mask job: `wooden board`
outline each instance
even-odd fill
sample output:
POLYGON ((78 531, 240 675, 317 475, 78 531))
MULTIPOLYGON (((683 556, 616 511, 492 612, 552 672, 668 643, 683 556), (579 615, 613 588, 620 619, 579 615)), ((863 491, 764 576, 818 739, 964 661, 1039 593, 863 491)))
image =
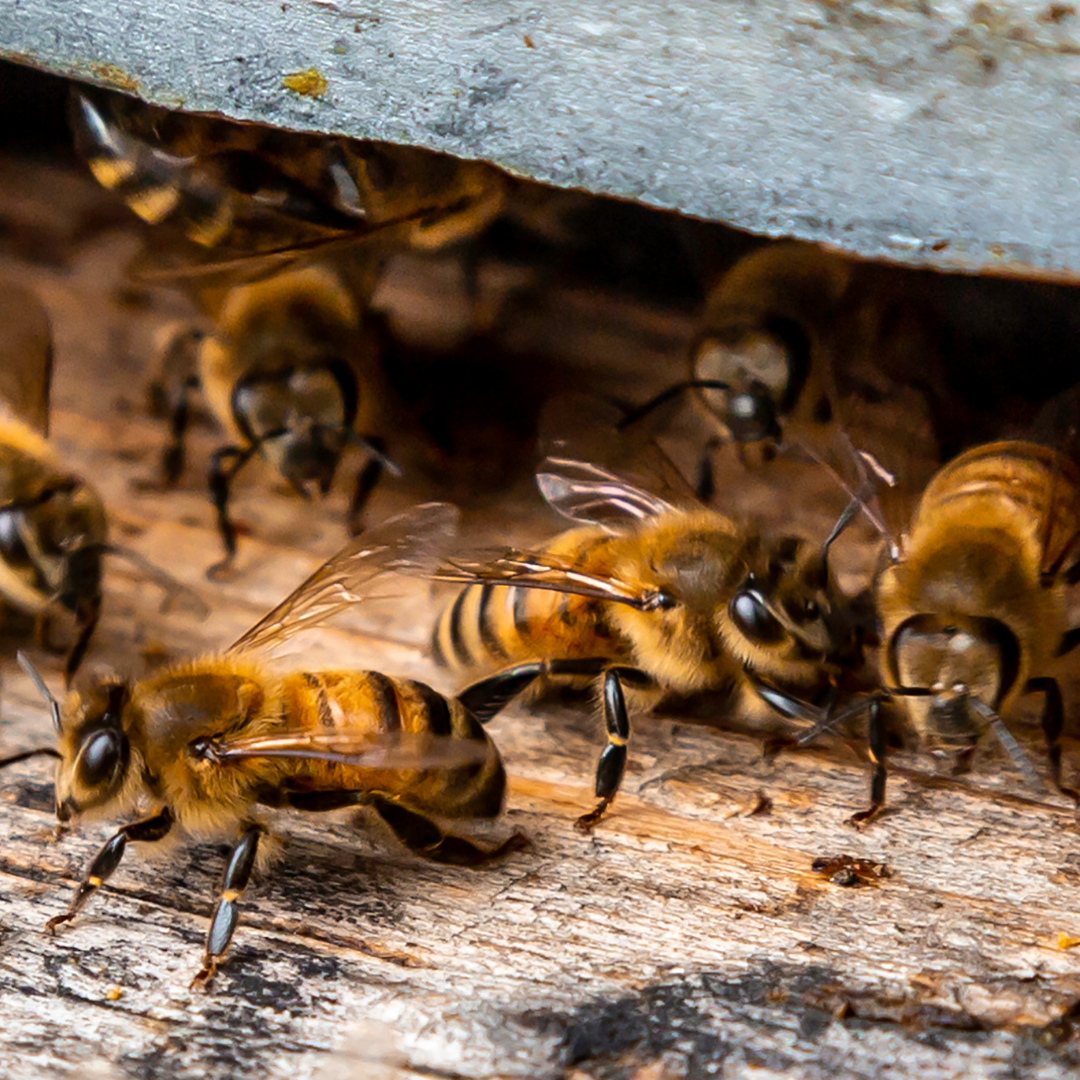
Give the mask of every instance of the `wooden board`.
MULTIPOLYGON (((281 820, 285 856, 246 896, 234 950, 209 993, 190 992, 223 860, 216 847, 182 847, 155 861, 134 851, 82 917, 52 938, 41 927, 64 909, 86 863, 110 832, 106 822, 56 836, 48 764, 27 763, 0 774, 0 1072, 19 1077, 485 1078, 666 1080, 684 1077, 1056 1077, 1076 1074, 1080 1048, 1042 1030, 1080 996, 1080 951, 1062 947, 1080 937, 1080 864, 1075 813, 1061 801, 1030 799, 1008 767, 990 752, 967 781, 934 780, 925 759, 903 759, 890 791, 895 813, 860 834, 843 822, 866 799, 866 772, 855 751, 839 744, 764 761, 758 739, 646 716, 636 724, 625 793, 592 837, 576 833, 571 820, 586 806, 601 730, 590 708, 559 704, 512 711, 491 726, 512 775, 505 828, 524 828, 534 846, 481 871, 432 866, 407 855, 377 828, 355 828, 347 818, 281 820), (875 886, 845 888, 810 869, 817 857, 844 854, 884 863, 890 873, 875 886)), ((58 339, 55 434, 60 449, 103 489, 120 538, 197 590, 214 608, 210 619, 159 611, 160 591, 120 562, 110 565, 105 617, 89 663, 137 669, 158 644, 177 654, 221 647, 343 541, 341 493, 315 507, 278 493, 263 474, 242 485, 236 511, 250 526, 236 579, 218 588, 202 576, 218 551, 200 475, 215 434, 197 429, 185 484, 172 494, 139 492, 132 482, 151 475, 164 432, 140 411, 148 340, 177 303, 125 289, 120 270, 142 236, 122 219, 80 236, 70 221, 110 220, 92 186, 9 161, 0 172, 23 178, 21 213, 38 206, 43 249, 68 251, 62 260, 27 262, 3 247, 0 269, 38 287, 53 315, 58 339), (63 190, 66 210, 53 221, 45 209, 63 190)), ((692 330, 686 318, 612 299, 599 306, 565 295, 552 305, 568 338, 593 341, 592 354, 623 357, 645 392, 664 374, 640 342, 668 342, 673 357, 692 330)), ((344 663, 441 680, 421 650, 435 607, 424 596, 375 627, 395 641, 371 639, 360 616, 316 636, 304 663, 344 663)), ((526 480, 471 508, 466 531, 498 542, 557 529, 526 480)), ((11 663, 4 666, 2 747, 7 752, 49 739, 48 720, 32 688, 11 663)), ((821 493, 777 491, 778 474, 740 472, 726 494, 764 508, 800 502, 807 529, 820 530, 834 510, 821 493)), ((387 298, 403 307, 436 289, 439 273, 399 267, 387 298)), ((379 492, 373 513, 384 516, 434 492, 421 478, 379 492)), ((869 552, 848 550, 853 583, 869 552)))

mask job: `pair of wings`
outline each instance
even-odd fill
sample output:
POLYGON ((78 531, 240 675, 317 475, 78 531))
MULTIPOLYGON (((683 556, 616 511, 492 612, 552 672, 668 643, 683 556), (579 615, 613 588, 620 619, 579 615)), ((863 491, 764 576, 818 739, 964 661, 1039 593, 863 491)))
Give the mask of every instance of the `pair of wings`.
MULTIPOLYGON (((582 574, 553 555, 515 551, 494 552, 490 558, 468 560, 447 557, 457 531, 459 511, 447 503, 426 503, 361 533, 320 567, 291 594, 236 641, 228 651, 233 654, 265 652, 279 646, 297 634, 321 624, 354 605, 394 596, 393 576, 466 583, 481 582, 551 589, 639 604, 648 595, 614 580, 582 574)), ((548 458, 536 478, 544 497, 555 509, 573 521, 610 524, 614 516, 625 522, 638 522, 664 514, 679 513, 673 505, 594 465, 565 459, 548 458)))

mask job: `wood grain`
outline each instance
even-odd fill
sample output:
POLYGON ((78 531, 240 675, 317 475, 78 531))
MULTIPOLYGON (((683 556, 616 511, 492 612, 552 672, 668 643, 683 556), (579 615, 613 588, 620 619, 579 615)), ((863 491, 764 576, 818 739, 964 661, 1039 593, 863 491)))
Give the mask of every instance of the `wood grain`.
MULTIPOLYGON (((369 821, 282 817, 283 855, 276 868, 247 892, 235 947, 209 993, 189 992, 224 857, 214 847, 175 847, 156 860, 134 851, 81 918, 52 938, 41 927, 64 909, 83 868, 110 830, 105 823, 56 834, 49 767, 31 761, 0 774, 0 1074, 16 1077, 494 1078, 542 1080, 666 1080, 684 1077, 1053 1077, 1075 1075, 1080 1049, 1042 1030, 1080 996, 1080 950, 1061 947, 1080 935, 1080 862, 1075 814, 1060 801, 1031 799, 1002 761, 988 752, 965 782, 933 779, 926 759, 904 757, 890 789, 894 812, 861 834, 842 822, 866 798, 866 773, 856 751, 839 744, 764 760, 759 739, 728 730, 645 716, 635 726, 625 793, 592 837, 575 832, 572 818, 586 806, 601 731, 591 708, 558 702, 509 712, 491 725, 512 777, 504 829, 524 828, 533 847, 481 871, 440 867, 410 857, 369 821), (844 854, 884 863, 889 875, 866 887, 844 888, 810 869, 816 857, 844 854)), ((220 647, 235 637, 342 541, 342 493, 315 507, 278 493, 262 473, 241 486, 236 512, 250 525, 236 578, 218 588, 202 577, 217 550, 199 473, 214 433, 198 429, 184 485, 168 495, 137 490, 132 482, 151 474, 163 431, 139 411, 150 332, 176 305, 165 297, 125 302, 120 268, 140 236, 126 227, 76 242, 67 265, 1 264, 41 290, 54 317, 58 339, 56 438, 63 451, 103 488, 120 538, 200 592, 214 612, 202 623, 187 611, 160 612, 160 591, 123 563, 110 565, 105 617, 89 662, 137 670, 159 645, 176 655, 220 647)), ((421 649, 435 606, 422 592, 393 612, 360 612, 311 641, 305 662, 369 665, 439 681, 421 649)), ((470 508, 466 531, 498 543, 555 529, 526 480, 470 508)), ((9 663, 4 667, 2 745, 5 752, 49 739, 48 722, 30 684, 9 663)), ((685 318, 626 306, 607 334, 607 348, 642 366, 642 391, 663 374, 633 346, 636 326, 661 327, 675 352, 688 333, 685 318)), ((433 493, 422 480, 381 490, 374 508, 380 517, 433 493)), ((774 479, 743 472, 729 490, 752 505, 775 505, 774 479)), ((806 495, 806 527, 816 530, 833 510, 806 495)), ((562 308, 572 338, 589 309, 562 308)), ((867 552, 851 550, 852 577, 867 552)))

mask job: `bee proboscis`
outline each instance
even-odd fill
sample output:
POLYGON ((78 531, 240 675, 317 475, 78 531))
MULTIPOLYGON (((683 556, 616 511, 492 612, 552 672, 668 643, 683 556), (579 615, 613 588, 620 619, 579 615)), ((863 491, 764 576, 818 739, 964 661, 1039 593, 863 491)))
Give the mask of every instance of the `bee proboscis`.
POLYGON ((497 817, 504 801, 505 773, 497 750, 468 708, 418 682, 370 671, 326 670, 273 674, 266 652, 351 605, 379 596, 382 574, 413 573, 430 564, 456 524, 457 509, 437 502, 392 519, 350 543, 223 653, 173 665, 139 680, 106 675, 57 702, 24 658, 24 664, 50 705, 58 744, 14 755, 0 766, 38 754, 57 758, 56 805, 59 821, 137 813, 136 820, 118 830, 94 858, 66 913, 49 920, 49 929, 72 919, 118 866, 129 841, 156 842, 175 832, 233 843, 196 984, 210 981, 234 935, 240 898, 254 868, 274 808, 326 811, 359 805, 371 806, 409 849, 442 862, 476 863, 520 844, 519 834, 492 849, 447 830, 434 819, 477 820, 497 817))

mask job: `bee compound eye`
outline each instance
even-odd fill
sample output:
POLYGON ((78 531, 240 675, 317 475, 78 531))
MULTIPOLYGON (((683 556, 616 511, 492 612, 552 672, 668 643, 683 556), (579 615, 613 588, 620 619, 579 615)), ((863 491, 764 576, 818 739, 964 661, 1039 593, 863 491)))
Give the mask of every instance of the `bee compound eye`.
POLYGON ((737 628, 749 639, 758 644, 776 644, 783 640, 785 633, 783 627, 768 609, 762 597, 754 591, 744 589, 737 593, 732 599, 729 605, 729 613, 737 628))
POLYGON ((88 788, 98 787, 110 781, 121 765, 126 754, 127 744, 125 737, 119 731, 108 729, 96 732, 85 742, 79 757, 78 768, 79 781, 88 788))

